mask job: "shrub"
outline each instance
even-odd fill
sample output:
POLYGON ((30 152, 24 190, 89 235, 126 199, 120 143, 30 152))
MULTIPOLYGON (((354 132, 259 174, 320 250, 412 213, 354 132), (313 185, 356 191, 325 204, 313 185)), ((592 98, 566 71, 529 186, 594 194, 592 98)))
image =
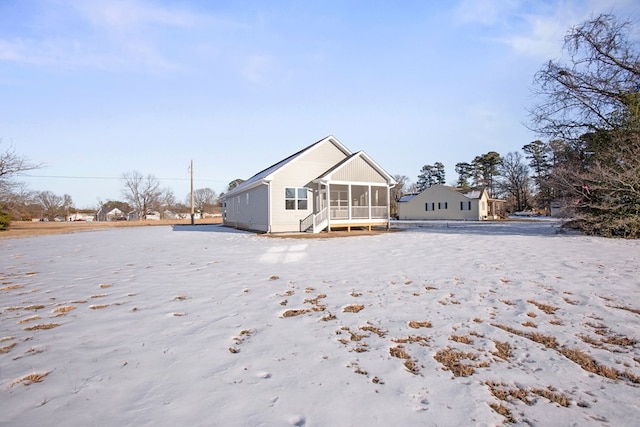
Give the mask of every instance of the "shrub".
POLYGON ((11 215, 0 208, 0 230, 7 230, 9 226, 11 221, 11 215))

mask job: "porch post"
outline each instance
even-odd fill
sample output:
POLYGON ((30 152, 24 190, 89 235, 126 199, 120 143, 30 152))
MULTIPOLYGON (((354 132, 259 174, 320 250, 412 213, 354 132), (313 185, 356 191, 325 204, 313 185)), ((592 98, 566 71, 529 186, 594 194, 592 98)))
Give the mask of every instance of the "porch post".
POLYGON ((387 230, 390 230, 390 192, 391 186, 387 185, 386 199, 387 199, 386 207, 387 217, 387 230))
POLYGON ((330 194, 330 186, 329 182, 326 182, 326 199, 327 207, 326 205, 327 213, 327 231, 331 233, 331 210, 330 205, 331 207, 330 194))
POLYGON ((351 190, 352 186, 351 184, 348 184, 348 220, 351 221, 352 217, 352 194, 351 190))
POLYGON ((371 222, 372 216, 372 197, 371 186, 369 183, 368 188, 367 200, 368 202, 368 218, 371 222))

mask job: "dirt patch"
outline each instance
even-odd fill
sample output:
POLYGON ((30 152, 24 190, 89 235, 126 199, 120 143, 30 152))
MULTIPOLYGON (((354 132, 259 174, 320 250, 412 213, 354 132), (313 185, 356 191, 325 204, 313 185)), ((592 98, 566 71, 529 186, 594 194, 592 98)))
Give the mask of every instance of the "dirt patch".
POLYGON ((391 229, 381 228, 379 229, 373 229, 370 231, 366 229, 362 230, 358 229, 352 229, 351 231, 341 230, 328 232, 312 233, 265 233, 259 235, 261 236, 271 238, 282 238, 305 239, 321 239, 345 237, 366 236, 378 235, 388 233, 401 232, 401 229, 391 229))
MULTIPOLYGON (((16 221, 12 222, 8 230, 0 231, 0 239, 5 238, 11 238, 30 237, 44 235, 73 233, 86 231, 90 231, 120 227, 161 226, 184 225, 190 224, 190 219, 183 220, 153 220, 131 221, 96 221, 60 222, 50 221, 46 222, 16 221)), ((206 219, 195 219, 193 223, 197 225, 212 224, 221 224, 222 218, 208 218, 206 219)))

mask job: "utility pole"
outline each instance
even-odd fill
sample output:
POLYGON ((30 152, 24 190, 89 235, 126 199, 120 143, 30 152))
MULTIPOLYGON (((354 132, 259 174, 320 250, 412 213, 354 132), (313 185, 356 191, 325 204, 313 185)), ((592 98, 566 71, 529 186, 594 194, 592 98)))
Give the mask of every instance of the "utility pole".
POLYGON ((190 169, 190 183, 191 187, 190 198, 191 210, 190 214, 191 218, 191 225, 194 225, 194 195, 193 174, 193 160, 191 160, 190 169))

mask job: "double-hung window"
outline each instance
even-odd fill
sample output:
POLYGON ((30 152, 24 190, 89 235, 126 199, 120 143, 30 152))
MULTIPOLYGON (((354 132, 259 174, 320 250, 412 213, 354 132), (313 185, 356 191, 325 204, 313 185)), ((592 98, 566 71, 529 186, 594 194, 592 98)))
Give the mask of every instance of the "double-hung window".
POLYGON ((438 202, 438 209, 448 209, 448 202, 438 202))
POLYGON ((308 192, 306 188, 285 187, 285 210, 307 210, 308 206, 308 192))

